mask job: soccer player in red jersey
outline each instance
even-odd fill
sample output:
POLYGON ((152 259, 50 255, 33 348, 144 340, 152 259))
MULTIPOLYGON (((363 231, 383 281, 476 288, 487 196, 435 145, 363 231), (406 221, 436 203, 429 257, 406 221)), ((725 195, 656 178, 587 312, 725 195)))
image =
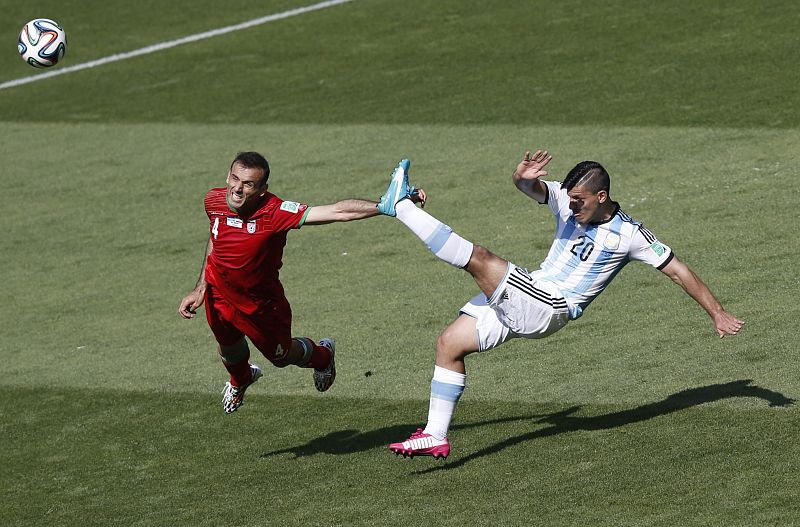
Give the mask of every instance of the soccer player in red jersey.
MULTIPOLYGON (((261 367, 251 363, 246 336, 272 364, 278 367, 293 365, 312 369, 316 389, 324 392, 333 384, 335 377, 335 341, 325 337, 317 343, 307 337, 291 337, 291 309, 278 276, 288 231, 307 225, 315 225, 364 219, 378 215, 377 202, 358 199, 346 199, 333 204, 311 207, 306 204, 283 200, 268 191, 269 163, 257 152, 241 152, 234 158, 227 175, 227 187, 210 189, 205 198, 205 209, 210 221, 210 234, 200 276, 195 289, 182 300, 178 312, 186 319, 192 319, 198 308, 205 303, 208 323, 218 343, 218 352, 230 376, 223 393, 223 410, 229 414, 242 406, 245 390, 262 375, 261 367)), ((420 189, 412 198, 415 202, 424 204, 426 194, 420 189)))

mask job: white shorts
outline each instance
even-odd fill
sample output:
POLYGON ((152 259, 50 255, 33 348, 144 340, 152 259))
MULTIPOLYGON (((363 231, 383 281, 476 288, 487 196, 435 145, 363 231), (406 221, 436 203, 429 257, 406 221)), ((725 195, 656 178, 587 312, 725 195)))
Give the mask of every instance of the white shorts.
POLYGON ((461 308, 460 312, 476 318, 477 334, 480 351, 488 350, 514 338, 543 338, 561 329, 571 319, 566 300, 552 283, 535 280, 526 270, 509 263, 506 274, 490 298, 482 293, 474 297, 461 308))

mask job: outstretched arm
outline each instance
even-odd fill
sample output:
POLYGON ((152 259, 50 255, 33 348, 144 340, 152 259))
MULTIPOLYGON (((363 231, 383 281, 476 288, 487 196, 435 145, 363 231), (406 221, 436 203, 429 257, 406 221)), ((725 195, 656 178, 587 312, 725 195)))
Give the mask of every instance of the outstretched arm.
POLYGON ((724 309, 704 282, 684 263, 674 256, 671 261, 661 271, 668 276, 677 284, 681 286, 696 302, 702 306, 711 318, 721 339, 727 335, 736 335, 743 325, 743 321, 736 318, 724 309))
POLYGON ((205 272, 207 260, 213 249, 213 242, 211 236, 209 236, 206 249, 202 263, 200 275, 195 289, 185 297, 181 302, 178 311, 181 316, 187 319, 193 318, 197 309, 203 304, 206 287, 205 272))
MULTIPOLYGON (((318 225, 336 222, 344 222, 363 219, 379 215, 380 214, 377 208, 377 202, 368 200, 358 199, 347 199, 328 205, 316 206, 310 207, 304 223, 304 225, 318 225)), ((416 193, 412 195, 410 199, 414 202, 424 204, 427 198, 425 191, 418 188, 416 193)))
POLYGON ((526 151, 523 159, 516 168, 512 176, 512 179, 516 187, 525 194, 540 203, 544 203, 547 195, 547 187, 538 179, 549 175, 543 169, 553 157, 546 151, 537 150, 532 156, 530 151, 526 151))
POLYGON ((359 199, 346 199, 333 204, 310 207, 304 225, 314 225, 325 224, 335 222, 343 222, 368 218, 380 214, 376 207, 377 203, 372 201, 359 199))

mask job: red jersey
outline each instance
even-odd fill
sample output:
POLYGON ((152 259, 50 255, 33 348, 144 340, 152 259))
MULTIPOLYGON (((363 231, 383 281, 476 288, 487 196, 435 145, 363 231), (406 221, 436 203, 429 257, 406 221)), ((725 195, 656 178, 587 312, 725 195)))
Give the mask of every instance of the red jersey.
POLYGON ((210 229, 213 248, 208 258, 205 273, 206 281, 217 289, 225 299, 245 314, 251 314, 275 300, 284 299, 284 291, 279 279, 279 270, 282 265, 282 257, 288 231, 303 226, 309 205, 283 200, 267 191, 258 210, 248 217, 241 217, 230 209, 226 200, 226 188, 213 188, 205 196, 205 209, 210 221, 210 229))

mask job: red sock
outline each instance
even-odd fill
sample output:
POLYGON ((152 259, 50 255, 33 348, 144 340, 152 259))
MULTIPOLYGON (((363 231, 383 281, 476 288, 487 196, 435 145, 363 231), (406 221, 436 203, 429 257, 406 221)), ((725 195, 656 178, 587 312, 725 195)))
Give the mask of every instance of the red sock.
POLYGON ((308 344, 312 347, 311 356, 305 364, 297 364, 303 368, 313 368, 320 370, 327 368, 331 360, 331 353, 329 349, 316 343, 311 339, 307 337, 295 337, 295 340, 300 341, 303 346, 307 349, 308 344))
POLYGON ((309 361, 308 365, 318 370, 322 370, 328 367, 331 361, 331 353, 329 349, 323 346, 318 345, 315 343, 311 358, 309 361))
POLYGON ((230 374, 230 382, 233 386, 238 387, 246 385, 251 381, 252 377, 249 361, 245 360, 237 363, 229 363, 223 360, 223 364, 230 374))
POLYGON ((331 350, 330 350, 324 346, 321 346, 309 338, 307 337, 302 337, 305 341, 313 346, 311 350, 311 358, 309 358, 307 363, 303 364, 300 368, 313 368, 316 370, 324 370, 331 362, 331 350))

